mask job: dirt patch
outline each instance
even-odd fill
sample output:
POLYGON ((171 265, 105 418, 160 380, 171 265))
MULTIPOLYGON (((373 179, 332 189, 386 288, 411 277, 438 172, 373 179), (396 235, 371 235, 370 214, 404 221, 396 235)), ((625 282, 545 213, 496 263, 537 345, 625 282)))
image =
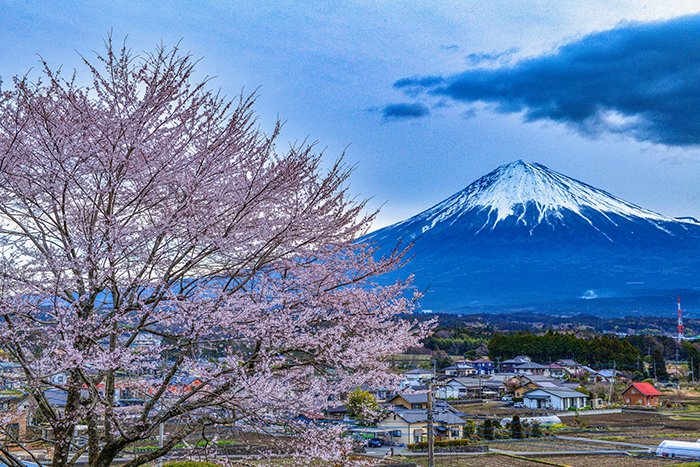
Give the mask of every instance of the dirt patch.
POLYGON ((561 456, 563 457, 549 456, 541 459, 550 462, 573 467, 599 467, 603 466, 610 467, 655 467, 673 464, 673 461, 666 460, 652 456, 644 457, 637 457, 622 455, 587 455, 583 456, 561 456))
MULTIPOLYGON (((674 463, 670 461, 652 457, 634 457, 623 455, 595 455, 573 456, 551 456, 536 458, 529 458, 522 456, 515 457, 494 454, 485 456, 454 458, 436 458, 436 465, 443 467, 481 467, 485 466, 494 467, 534 467, 548 465, 578 467, 656 467, 674 463)), ((410 459, 420 466, 427 466, 427 458, 410 459)))

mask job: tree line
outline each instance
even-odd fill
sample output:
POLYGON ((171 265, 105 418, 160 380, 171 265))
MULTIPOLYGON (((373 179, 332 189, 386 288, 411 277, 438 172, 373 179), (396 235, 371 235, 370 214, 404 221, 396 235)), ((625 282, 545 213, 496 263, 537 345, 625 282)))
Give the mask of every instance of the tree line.
POLYGON ((587 338, 581 338, 569 333, 556 333, 549 330, 546 334, 538 335, 527 332, 519 332, 511 334, 495 334, 488 343, 489 358, 504 360, 520 355, 527 355, 535 361, 542 363, 548 363, 565 358, 575 359, 579 363, 594 366, 611 367, 615 363, 618 369, 625 370, 638 370, 643 355, 629 340, 615 336, 604 335, 587 338))

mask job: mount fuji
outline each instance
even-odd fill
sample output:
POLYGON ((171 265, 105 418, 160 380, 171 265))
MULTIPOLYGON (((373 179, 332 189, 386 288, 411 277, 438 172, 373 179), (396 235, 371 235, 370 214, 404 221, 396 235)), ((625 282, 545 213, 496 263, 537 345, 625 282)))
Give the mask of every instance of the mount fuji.
POLYGON ((400 244, 413 243, 410 262, 385 279, 397 279, 414 273, 416 286, 425 293, 420 305, 435 312, 469 312, 529 310, 547 312, 588 312, 599 315, 645 313, 672 310, 677 292, 700 303, 700 222, 692 218, 673 218, 645 209, 536 163, 516 162, 499 167, 437 205, 408 219, 368 234, 361 240, 378 246, 380 255, 400 244))

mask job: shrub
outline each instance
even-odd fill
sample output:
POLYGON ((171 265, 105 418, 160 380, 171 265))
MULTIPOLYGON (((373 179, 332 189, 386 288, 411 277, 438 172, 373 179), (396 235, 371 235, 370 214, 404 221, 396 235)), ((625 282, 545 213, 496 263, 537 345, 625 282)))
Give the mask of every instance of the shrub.
POLYGON ((464 427, 463 428, 463 438, 469 438, 473 436, 476 432, 476 425, 474 421, 468 420, 467 420, 464 427))
MULTIPOLYGON (((467 439, 452 439, 454 440, 438 441, 434 443, 435 448, 444 451, 456 451, 463 450, 463 448, 469 447, 469 451, 481 450, 485 447, 483 444, 467 439)), ((427 450, 428 446, 428 442, 419 442, 417 443, 409 444, 407 449, 414 451, 420 451, 427 450)))
POLYGON ((535 437, 539 437, 543 436, 543 432, 542 432, 540 424, 534 421, 531 425, 530 432, 530 436, 535 437))

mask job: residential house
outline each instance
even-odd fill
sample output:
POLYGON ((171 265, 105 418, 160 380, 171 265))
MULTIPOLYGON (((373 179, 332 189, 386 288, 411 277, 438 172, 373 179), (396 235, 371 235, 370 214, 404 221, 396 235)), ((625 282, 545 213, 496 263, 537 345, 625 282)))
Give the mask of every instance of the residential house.
POLYGON ((657 407, 661 404, 659 397, 663 394, 649 382, 634 382, 627 387, 622 393, 622 399, 626 405, 650 407, 657 407))
POLYGON ((31 408, 32 399, 26 394, 20 391, 0 391, 0 415, 4 416, 0 418, 0 425, 2 425, 2 430, 0 430, 0 441, 9 438, 21 439, 26 438, 30 415, 33 410, 31 408))
POLYGON ((427 409, 427 393, 399 393, 391 397, 386 400, 385 404, 391 406, 402 407, 405 409, 427 409))
POLYGON ((496 370, 496 366, 494 362, 487 358, 483 357, 476 360, 470 360, 466 362, 477 370, 477 374, 482 375, 490 375, 494 374, 496 370))
POLYGON ((135 338, 131 346, 135 348, 152 349, 157 349, 161 347, 162 343, 162 338, 159 336, 153 334, 140 332, 135 338))
POLYGON ((577 382, 572 382, 564 381, 560 379, 547 376, 539 375, 519 375, 518 378, 520 382, 528 381, 532 381, 538 383, 550 383, 555 385, 559 387, 568 387, 574 389, 581 385, 577 382))
POLYGON ((514 384, 519 379, 519 375, 515 375, 517 374, 511 372, 507 373, 496 373, 492 375, 489 379, 492 381, 498 381, 502 384, 506 385, 510 384, 514 384))
POLYGON ((436 397, 443 399, 487 398, 493 398, 497 397, 505 392, 505 388, 501 381, 478 377, 461 377, 459 378, 452 378, 446 381, 436 389, 436 397))
POLYGON ((511 373, 514 372, 514 368, 518 365, 532 362, 530 358, 526 356, 516 356, 515 358, 503 361, 500 364, 499 372, 511 373))
POLYGON ((514 366, 513 370, 516 374, 529 375, 545 375, 547 368, 543 365, 537 363, 531 362, 524 363, 514 366))
POLYGON ((470 364, 463 362, 458 362, 457 364, 453 365, 443 368, 439 371, 439 376, 450 377, 463 377, 472 375, 476 375, 478 372, 476 368, 470 364))
MULTIPOLYGON (((539 388, 558 388, 565 387, 564 383, 560 380, 543 376, 539 376, 535 375, 531 376, 526 376, 524 375, 519 378, 520 386, 516 388, 513 394, 515 398, 522 398, 525 393, 531 390, 539 388)), ((579 385, 575 383, 574 388, 579 385)))
POLYGON ((568 374, 572 376, 580 376, 581 370, 581 365, 573 359, 559 359, 555 363, 563 367, 568 374))
POLYGON ((66 404, 67 406, 68 395, 67 391, 61 389, 52 388, 44 390, 43 395, 50 406, 60 414, 62 414, 65 410, 66 404))
POLYGON ((22 368, 20 363, 0 361, 0 389, 11 390, 16 390, 21 388, 22 382, 22 368))
POLYGON ((561 387, 563 388, 539 388, 526 392, 523 396, 523 402, 526 407, 533 409, 544 409, 562 411, 568 410, 570 407, 581 408, 585 407, 589 398, 587 395, 572 389, 561 387))
POLYGON ((589 374, 587 379, 590 383, 603 382, 607 383, 615 380, 620 373, 615 370, 611 369, 605 369, 603 370, 595 371, 589 374))
POLYGON ((556 363, 552 363, 546 366, 547 370, 546 372, 550 377, 557 378, 564 378, 567 374, 566 369, 562 366, 556 363))
POLYGON ((532 390, 539 388, 539 387, 536 383, 529 381, 525 381, 522 385, 514 389, 513 394, 513 398, 523 398, 524 394, 532 390))
POLYGON ((401 384, 402 387, 411 387, 423 385, 423 383, 433 378, 434 376, 433 371, 417 368, 405 372, 403 375, 404 376, 403 380, 401 384))
MULTIPOLYGON (((196 377, 184 374, 173 377, 167 388, 168 392, 174 395, 183 395, 193 391, 203 384, 204 384, 202 380, 196 377)), ((158 384, 156 381, 151 384, 145 383, 146 387, 146 395, 154 395, 157 390, 158 384)))
POLYGON ((347 407, 344 405, 329 407, 323 410, 323 415, 327 418, 325 419, 341 421, 345 419, 347 415, 347 407))
MULTIPOLYGON (((383 433, 384 440, 391 444, 404 445, 424 441, 427 437, 427 409, 407 409, 399 408, 393 410, 377 423, 376 431, 383 433)), ((463 437, 463 430, 466 420, 457 412, 445 403, 445 406, 437 406, 433 415, 436 441, 459 439, 463 437)))
POLYGON ((520 377, 514 373, 496 373, 488 379, 493 382, 498 382, 502 388, 503 392, 512 392, 516 388, 520 386, 520 377))
POLYGON ((383 387, 376 387, 364 384, 359 388, 370 393, 379 402, 383 402, 389 397, 395 394, 394 390, 383 387))

